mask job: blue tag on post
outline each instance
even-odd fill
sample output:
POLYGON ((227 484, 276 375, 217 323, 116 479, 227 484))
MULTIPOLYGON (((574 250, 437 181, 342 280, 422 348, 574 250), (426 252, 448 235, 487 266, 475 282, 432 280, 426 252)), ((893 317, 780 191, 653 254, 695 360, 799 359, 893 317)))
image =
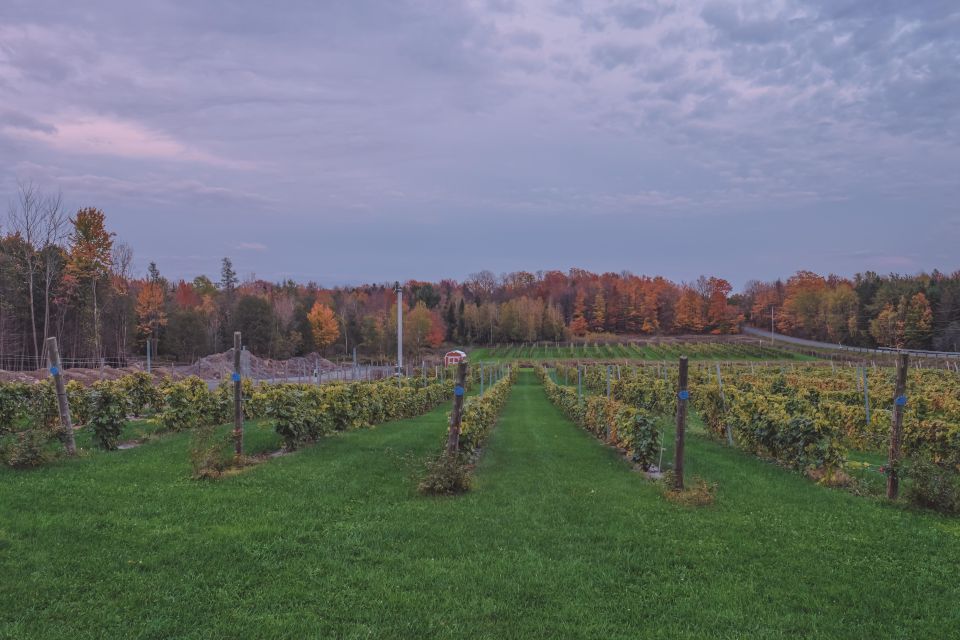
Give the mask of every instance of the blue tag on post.
POLYGON ((454 390, 454 394, 459 397, 464 395, 464 387, 457 385, 454 390))
POLYGON ((241 377, 239 373, 234 372, 231 377, 232 381, 237 382, 241 381, 241 377))
POLYGON ((902 396, 898 396, 895 400, 896 405, 901 407, 906 406, 907 402, 907 397, 904 395, 900 395, 902 396))
POLYGON ((688 400, 690 396, 689 391, 687 390, 683 390, 678 393, 678 398, 681 400, 688 400))
POLYGON ((55 376, 59 374, 59 368, 55 366, 51 366, 49 370, 51 374, 55 376))

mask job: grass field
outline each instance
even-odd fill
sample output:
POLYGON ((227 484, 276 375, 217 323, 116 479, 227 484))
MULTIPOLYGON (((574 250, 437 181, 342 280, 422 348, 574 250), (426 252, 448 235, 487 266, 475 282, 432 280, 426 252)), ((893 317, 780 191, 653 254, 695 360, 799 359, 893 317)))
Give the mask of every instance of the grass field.
MULTIPOLYGON (((725 637, 947 638, 960 636, 960 521, 912 512, 816 485, 774 466, 693 435, 688 439, 688 470, 720 484, 716 505, 698 509, 673 506, 614 452, 569 422, 549 403, 531 371, 522 373, 475 474, 475 491, 457 498, 422 498, 414 492, 420 460, 437 451, 445 430, 445 406, 423 417, 340 435, 216 483, 190 481, 186 435, 169 435, 134 450, 95 455, 30 472, 0 471, 0 638, 247 638, 314 637, 630 638, 725 637)), ((254 425, 247 438, 256 449, 276 446, 274 434, 254 425)))
POLYGON ((526 361, 579 360, 617 361, 630 360, 675 360, 684 354, 691 359, 732 360, 806 360, 811 358, 787 350, 747 343, 690 343, 634 344, 630 343, 616 344, 531 345, 502 345, 491 347, 478 347, 470 350, 469 355, 473 361, 498 362, 521 360, 526 361))

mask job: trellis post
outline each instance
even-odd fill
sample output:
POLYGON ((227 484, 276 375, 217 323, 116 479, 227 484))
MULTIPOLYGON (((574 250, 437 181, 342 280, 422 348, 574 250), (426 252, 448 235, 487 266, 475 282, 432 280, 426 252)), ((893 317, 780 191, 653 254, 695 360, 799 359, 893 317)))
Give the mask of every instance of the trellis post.
POLYGON ((241 361, 241 332, 237 331, 234 334, 234 371, 232 377, 234 385, 234 433, 235 455, 239 458, 243 452, 243 425, 242 402, 241 361))
POLYGON ((466 361, 461 361, 458 365, 456 380, 454 391, 453 410, 451 415, 447 446, 446 450, 448 455, 456 455, 458 451, 460 431, 465 390, 464 386, 466 377, 467 365, 466 361))
POLYGON ((49 337, 46 341, 46 352, 49 371, 54 379, 61 424, 61 439, 68 454, 72 456, 76 454, 76 448, 74 432, 71 419, 68 400, 62 375, 61 360, 56 337, 49 337))
POLYGON ((685 428, 689 393, 687 389, 688 381, 688 360, 687 356, 680 356, 679 367, 676 421, 675 445, 674 458, 674 490, 684 490, 684 458, 685 428))
POLYGON ((887 477, 887 498, 893 500, 897 498, 899 489, 899 475, 898 468, 901 451, 901 443, 904 411, 907 403, 906 388, 906 382, 908 367, 908 354, 902 352, 898 354, 894 398, 893 416, 889 447, 887 477))

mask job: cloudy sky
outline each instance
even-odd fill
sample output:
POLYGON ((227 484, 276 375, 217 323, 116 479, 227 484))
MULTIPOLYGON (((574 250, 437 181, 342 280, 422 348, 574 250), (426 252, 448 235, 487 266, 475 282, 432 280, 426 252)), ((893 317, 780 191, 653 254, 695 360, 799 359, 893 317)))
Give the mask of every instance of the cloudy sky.
POLYGON ((218 273, 220 257, 230 255, 242 276, 315 280, 323 284, 465 276, 477 270, 579 268, 658 274, 682 281, 710 272, 735 282, 788 275, 799 268, 849 275, 866 269, 905 272, 960 269, 960 4, 953 0, 763 0, 752 2, 604 2, 592 0, 329 0, 87 1, 5 0, 0 4, 0 200, 8 201, 19 178, 62 190, 71 207, 92 205, 105 209, 110 227, 134 248, 140 271, 153 259, 168 278, 218 273))

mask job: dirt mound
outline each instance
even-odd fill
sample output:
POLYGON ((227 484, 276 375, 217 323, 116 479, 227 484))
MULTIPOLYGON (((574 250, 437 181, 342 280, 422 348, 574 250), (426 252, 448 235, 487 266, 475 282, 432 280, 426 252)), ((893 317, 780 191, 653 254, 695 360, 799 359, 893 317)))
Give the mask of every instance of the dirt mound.
MULTIPOLYGON (((130 374, 143 371, 143 367, 137 364, 126 367, 118 368, 108 367, 100 368, 71 368, 63 370, 63 377, 67 382, 76 380, 85 385, 89 385, 100 380, 112 380, 130 374)), ((44 368, 28 371, 10 371, 0 370, 0 382, 15 382, 34 383, 42 381, 50 377, 48 369, 44 368)), ((152 375, 156 381, 167 375, 172 375, 171 370, 166 368, 153 368, 152 375)))
MULTIPOLYGON (((247 351, 241 351, 241 369, 244 376, 260 379, 266 379, 296 376, 312 376, 314 371, 325 372, 338 368, 333 363, 316 353, 284 360, 276 360, 258 357, 247 351)), ((225 352, 206 356, 193 365, 175 368, 178 375, 195 375, 206 380, 218 380, 231 376, 234 366, 234 349, 225 352)))
MULTIPOLYGON (((286 360, 276 360, 258 357, 247 351, 241 351, 241 368, 244 376, 262 379, 303 376, 307 377, 313 375, 314 371, 325 372, 337 369, 336 365, 315 353, 286 360)), ((176 380, 193 375, 208 380, 219 380, 227 378, 233 373, 234 355, 232 348, 225 352, 207 356, 192 365, 152 366, 151 374, 156 381, 168 376, 176 380)), ((86 386, 100 380, 112 380, 132 373, 145 371, 142 364, 136 363, 128 367, 116 368, 70 368, 63 371, 65 381, 77 380, 86 386)), ((0 370, 0 382, 16 382, 35 383, 49 378, 49 371, 45 368, 29 371, 10 371, 0 370)))

